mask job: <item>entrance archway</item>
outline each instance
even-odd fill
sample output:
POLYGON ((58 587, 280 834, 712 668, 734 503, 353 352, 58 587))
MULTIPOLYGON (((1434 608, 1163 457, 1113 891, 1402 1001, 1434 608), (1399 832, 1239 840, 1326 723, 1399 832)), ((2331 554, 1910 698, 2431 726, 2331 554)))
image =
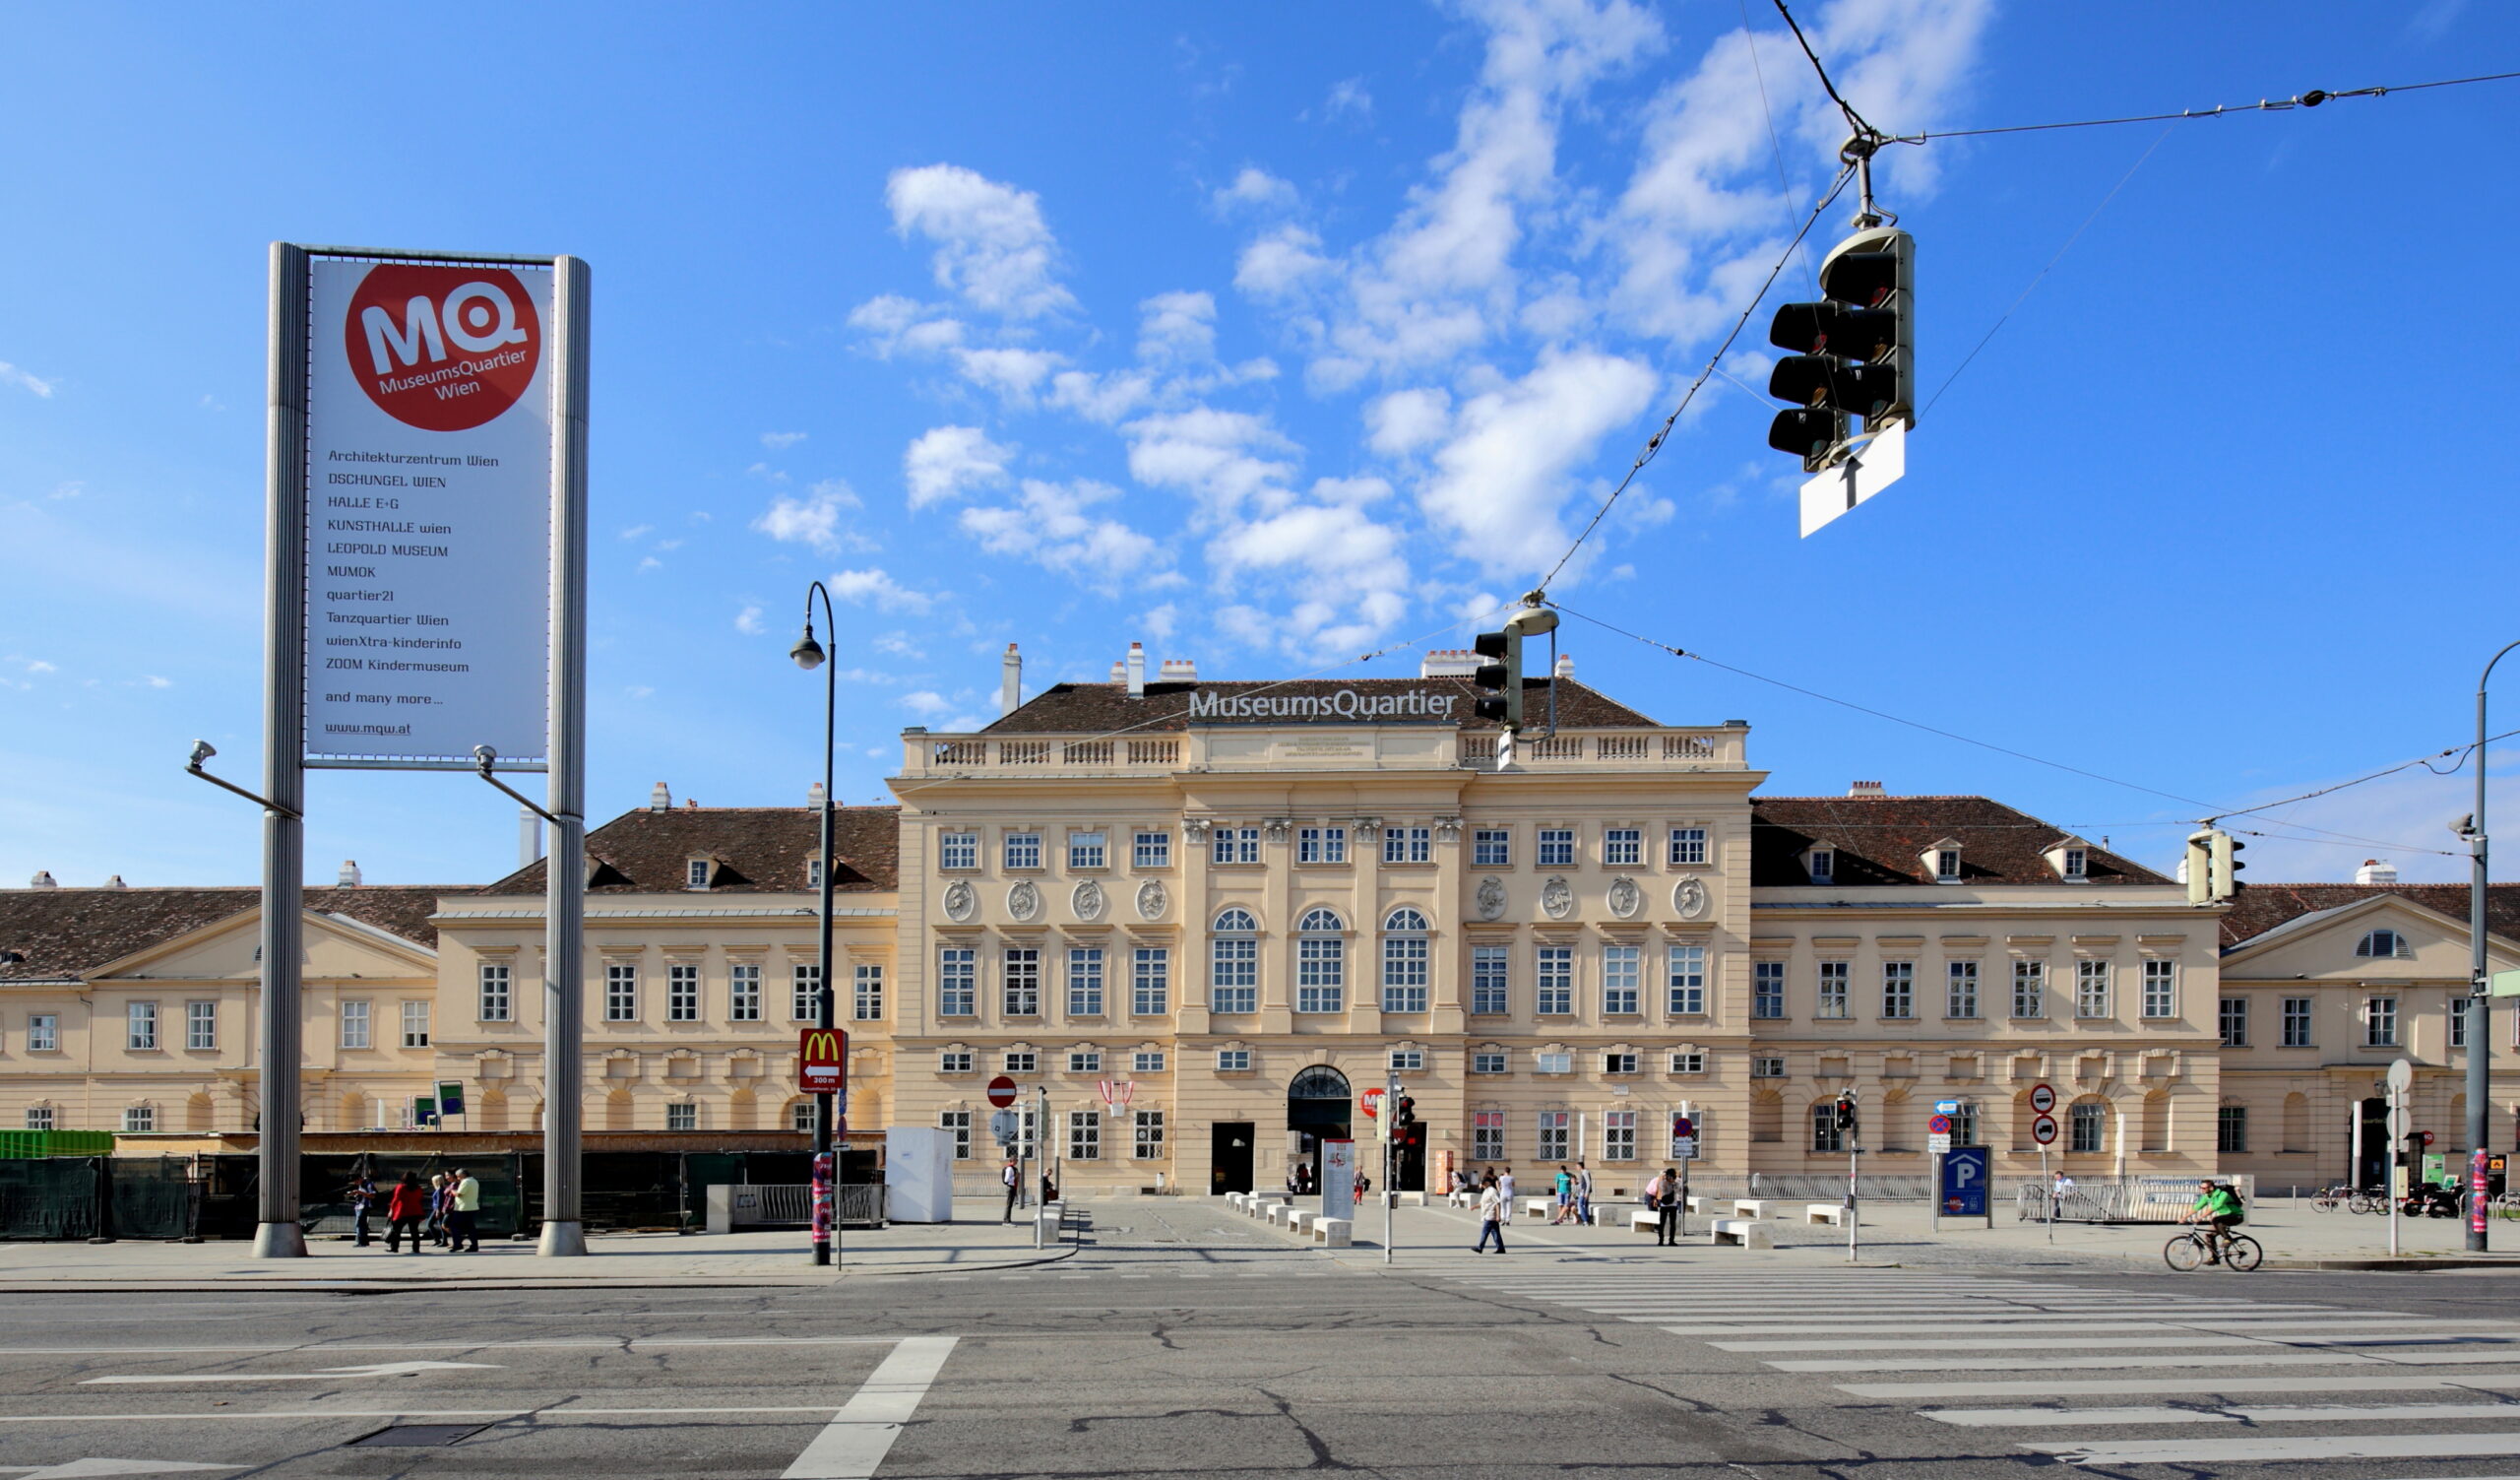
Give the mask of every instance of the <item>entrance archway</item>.
POLYGON ((1332 1066, 1317 1063, 1298 1072, 1289 1084, 1287 1125, 1291 1132, 1291 1165, 1297 1161, 1309 1166, 1312 1185, 1318 1188, 1321 1169, 1321 1143, 1326 1140, 1352 1138, 1353 1092, 1346 1076, 1332 1066))

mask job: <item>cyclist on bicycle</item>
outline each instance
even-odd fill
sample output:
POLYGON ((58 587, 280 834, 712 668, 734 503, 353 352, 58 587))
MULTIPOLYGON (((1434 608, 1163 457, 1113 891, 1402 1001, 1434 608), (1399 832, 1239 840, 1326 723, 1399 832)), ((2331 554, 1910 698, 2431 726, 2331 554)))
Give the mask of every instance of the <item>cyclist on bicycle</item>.
POLYGON ((2221 1262, 2223 1248, 2232 1228, 2244 1220, 2244 1212, 2239 1198, 2230 1186, 2209 1180, 2200 1181, 2200 1195, 2190 1211, 2181 1221, 2208 1224, 2206 1263, 2221 1262))

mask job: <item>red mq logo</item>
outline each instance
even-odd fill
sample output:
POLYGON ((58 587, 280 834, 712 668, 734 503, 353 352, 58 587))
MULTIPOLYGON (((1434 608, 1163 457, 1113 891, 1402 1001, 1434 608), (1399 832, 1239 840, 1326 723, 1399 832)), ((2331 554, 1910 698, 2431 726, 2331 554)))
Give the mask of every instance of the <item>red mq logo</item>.
POLYGON ((394 419, 427 431, 460 431, 477 427, 501 416, 520 399, 534 378, 541 352, 540 326, 532 300, 513 272, 497 268, 387 264, 374 267, 361 282, 348 306, 343 330, 350 368, 372 401, 394 419))

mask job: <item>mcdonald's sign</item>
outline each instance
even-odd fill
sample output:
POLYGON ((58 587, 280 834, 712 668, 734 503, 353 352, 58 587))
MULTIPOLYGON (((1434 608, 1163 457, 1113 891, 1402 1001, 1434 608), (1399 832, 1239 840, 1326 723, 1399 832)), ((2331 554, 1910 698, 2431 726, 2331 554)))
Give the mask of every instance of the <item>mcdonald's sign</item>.
POLYGON ((846 1090, 848 1034, 844 1030, 810 1027, 799 1030, 798 1085, 806 1093, 838 1093, 846 1090))

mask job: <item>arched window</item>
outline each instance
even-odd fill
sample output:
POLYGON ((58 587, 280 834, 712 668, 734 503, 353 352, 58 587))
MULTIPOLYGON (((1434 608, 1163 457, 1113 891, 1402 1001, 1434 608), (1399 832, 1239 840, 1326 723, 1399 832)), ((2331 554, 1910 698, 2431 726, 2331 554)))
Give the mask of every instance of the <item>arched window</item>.
POLYGON ((1344 926, 1338 914, 1326 908, 1316 908, 1301 916, 1297 931, 1296 1012, 1333 1013, 1344 1010, 1344 926))
POLYGON ((2077 1102, 2070 1107, 2068 1151, 2078 1153, 2096 1154, 2104 1150, 2106 1108, 2102 1102, 2088 1100, 2077 1102))
POLYGON ((1257 956, 1256 920, 1245 910, 1230 907, 1217 917, 1212 937, 1210 999, 1211 1011, 1227 1013, 1249 1013, 1257 1009, 1257 956))
POLYGON ((2367 932, 2357 945, 2356 954, 2360 957, 2384 958, 2405 958, 2412 954, 2410 945, 2406 937, 2393 930, 2381 929, 2367 932))
POLYGON ((1429 953, 1428 927, 1425 917, 1415 909, 1405 907, 1393 910, 1384 921, 1382 1009, 1387 1012, 1422 1013, 1428 1009, 1429 953))
POLYGON ((1838 1128, 1836 1115, 1836 1101, 1831 1099, 1817 1102, 1810 1106, 1809 1117, 1811 1131, 1810 1150, 1816 1153, 1829 1153, 1842 1152, 1846 1149, 1843 1132, 1838 1128))

